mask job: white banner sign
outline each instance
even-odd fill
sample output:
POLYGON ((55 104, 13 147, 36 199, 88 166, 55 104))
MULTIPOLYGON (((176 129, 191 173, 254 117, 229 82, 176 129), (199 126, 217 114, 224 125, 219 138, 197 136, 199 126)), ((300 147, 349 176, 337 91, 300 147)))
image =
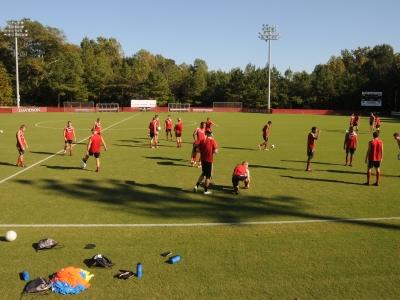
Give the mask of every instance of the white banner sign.
POLYGON ((381 92, 362 92, 361 106, 364 107, 381 107, 382 105, 382 99, 383 93, 381 92))
POLYGON ((131 102, 131 107, 136 108, 153 108, 157 106, 157 101, 155 100, 136 100, 132 99, 131 102))

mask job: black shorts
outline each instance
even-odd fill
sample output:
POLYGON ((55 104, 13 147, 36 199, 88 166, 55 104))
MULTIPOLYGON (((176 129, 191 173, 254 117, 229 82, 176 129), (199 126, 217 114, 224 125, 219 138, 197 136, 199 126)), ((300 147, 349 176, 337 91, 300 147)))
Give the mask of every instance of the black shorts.
POLYGON ((307 149, 307 155, 309 158, 313 158, 314 154, 314 149, 307 149))
POLYGON ((100 152, 94 152, 94 153, 89 151, 89 156, 94 156, 95 158, 99 158, 100 156, 100 152))
POLYGON ((212 175, 212 170, 213 164, 210 162, 203 161, 201 162, 202 166, 202 175, 206 177, 206 179, 210 179, 212 175))
POLYGON ((358 123, 353 123, 352 125, 353 127, 357 127, 358 125, 358 123))
POLYGON ((354 154, 356 150, 357 149, 351 148, 346 148, 346 154, 351 153, 349 154, 354 154))
POLYGON ((175 136, 177 137, 181 137, 182 135, 182 133, 180 132, 175 132, 175 136))
POLYGON ((265 142, 268 142, 269 137, 264 135, 263 134, 263 138, 265 142))
POLYGON ((247 176, 245 175, 234 175, 236 176, 232 176, 232 183, 234 187, 238 186, 239 182, 242 181, 246 180, 247 178, 247 176))
POLYGON ((380 161, 368 161, 368 168, 370 169, 375 168, 379 168, 380 166, 380 161))
POLYGON ((173 130, 171 129, 166 129, 165 131, 167 132, 165 133, 169 133, 173 130))
POLYGON ((150 134, 150 138, 154 138, 155 137, 155 133, 154 132, 150 132, 149 136, 150 134))
POLYGON ((372 126, 374 122, 372 120, 371 122, 370 120, 369 125, 372 126))
POLYGON ((72 144, 73 141, 71 140, 67 140, 66 139, 65 144, 72 144))
POLYGON ((25 151, 26 150, 22 149, 22 147, 18 144, 16 145, 17 149, 17 150, 20 155, 24 155, 25 151))

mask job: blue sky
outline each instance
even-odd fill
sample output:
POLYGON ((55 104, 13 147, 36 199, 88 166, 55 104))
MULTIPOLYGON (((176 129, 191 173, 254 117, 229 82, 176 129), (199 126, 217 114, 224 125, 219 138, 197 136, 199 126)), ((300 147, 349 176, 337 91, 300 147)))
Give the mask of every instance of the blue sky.
POLYGON ((273 65, 282 71, 290 67, 294 71, 312 71, 316 64, 325 62, 333 55, 340 55, 341 50, 387 43, 393 46, 397 53, 400 48, 400 1, 392 0, 347 0, 326 1, 306 0, 301 1, 237 0, 205 0, 199 1, 185 0, 150 0, 146 1, 124 0, 105 1, 101 0, 60 1, 52 0, 18 0, 1 3, 0 20, 0 27, 4 27, 7 20, 26 17, 63 30, 69 42, 79 44, 83 37, 95 38, 99 36, 114 37, 122 44, 125 55, 129 56, 142 49, 173 59, 178 63, 192 63, 195 58, 203 58, 208 64, 210 69, 230 70, 235 67, 244 67, 248 62, 260 66, 265 66, 267 59, 267 44, 257 37, 263 23, 279 25, 281 39, 273 43, 272 50, 273 65))

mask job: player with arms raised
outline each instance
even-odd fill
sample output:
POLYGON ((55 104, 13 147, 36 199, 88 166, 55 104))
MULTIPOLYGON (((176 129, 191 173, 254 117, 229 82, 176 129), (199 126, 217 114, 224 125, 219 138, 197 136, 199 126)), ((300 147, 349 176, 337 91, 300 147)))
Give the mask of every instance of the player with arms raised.
POLYGON ((178 148, 182 147, 182 137, 183 127, 183 123, 181 118, 179 118, 178 117, 177 122, 174 128, 174 129, 176 140, 177 146, 178 148))
POLYGON ((366 185, 370 184, 371 171, 374 167, 376 171, 376 181, 374 185, 378 186, 379 185, 380 177, 380 165, 383 159, 383 144, 382 140, 379 139, 379 132, 374 132, 373 134, 373 138, 368 144, 368 149, 366 154, 365 161, 368 165, 367 170, 367 180, 366 185))
POLYGON ((94 156, 96 160, 96 172, 100 172, 100 156, 101 148, 102 144, 104 146, 104 150, 107 151, 107 147, 105 142, 102 136, 96 130, 92 129, 92 134, 90 138, 87 146, 87 150, 86 154, 82 160, 82 167, 86 169, 87 161, 90 156, 94 156))
POLYGON ((70 156, 72 156, 72 142, 75 141, 76 141, 75 131, 71 121, 68 121, 67 124, 64 129, 64 140, 65 142, 64 149, 63 153, 66 154, 67 148, 69 147, 70 156))
POLYGON ((307 143, 307 158, 308 156, 307 162, 306 171, 312 171, 311 166, 311 161, 314 156, 315 146, 315 141, 319 138, 320 130, 315 127, 315 126, 311 128, 311 132, 308 134, 307 143))
POLYGON ((19 154, 17 160, 17 166, 20 167, 26 167, 24 160, 24 154, 28 146, 27 142, 25 138, 25 134, 26 126, 23 124, 22 124, 16 134, 16 139, 17 141, 16 146, 19 154))
POLYGON ((343 146, 345 151, 346 151, 346 155, 345 166, 350 165, 348 166, 352 166, 353 156, 356 150, 358 143, 358 136, 356 132, 354 131, 354 127, 350 125, 349 130, 345 135, 344 144, 343 146), (350 153, 350 161, 347 160, 350 153))
POLYGON ((173 121, 170 115, 168 115, 165 121, 164 127, 165 129, 166 134, 166 138, 167 142, 169 139, 169 135, 170 137, 172 142, 172 137, 173 121))

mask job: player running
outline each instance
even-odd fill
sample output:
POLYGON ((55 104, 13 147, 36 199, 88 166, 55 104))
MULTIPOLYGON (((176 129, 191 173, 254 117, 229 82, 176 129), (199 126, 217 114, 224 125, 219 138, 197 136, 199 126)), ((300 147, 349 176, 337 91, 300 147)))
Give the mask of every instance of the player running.
POLYGON ((375 116, 373 112, 372 111, 369 118, 370 132, 373 132, 375 129, 375 116))
POLYGON ((101 134, 102 129, 102 125, 100 119, 101 118, 97 118, 93 125, 92 130, 94 130, 98 132, 98 134, 101 134))
POLYGON ((248 189, 250 185, 250 172, 248 168, 249 164, 247 161, 244 161, 240 164, 239 164, 234 168, 232 176, 232 183, 234 191, 233 190, 234 194, 238 194, 239 192, 239 182, 242 181, 244 182, 244 189, 248 189))
POLYGON ((381 124, 381 120, 378 115, 377 117, 376 115, 375 120, 375 130, 379 132, 380 130, 381 124))
POLYGON ((179 118, 177 119, 177 123, 174 128, 174 129, 176 140, 177 146, 178 148, 182 147, 182 137, 183 127, 183 123, 181 118, 179 118))
POLYGON ((69 148, 70 156, 72 156, 72 142, 75 141, 76 141, 76 137, 74 128, 71 121, 68 121, 67 124, 64 129, 64 140, 65 142, 63 154, 66 154, 67 150, 68 146, 69 148))
POLYGON ((320 132, 320 130, 315 127, 315 126, 311 128, 311 132, 308 134, 307 145, 307 155, 308 157, 307 162, 306 171, 312 171, 311 166, 311 161, 314 155, 315 147, 315 141, 319 138, 320 132))
POLYGON ((150 146, 150 148, 156 148, 158 147, 157 142, 156 136, 157 132, 157 122, 156 117, 153 117, 150 123, 148 128, 149 128, 150 146))
POLYGON ((212 132, 212 127, 213 125, 218 126, 217 124, 212 121, 208 116, 205 123, 205 131, 206 131, 212 132))
POLYGON ((86 154, 82 160, 82 165, 83 169, 85 169, 87 165, 87 161, 89 158, 89 156, 94 156, 96 160, 96 172, 100 172, 100 156, 101 148, 102 144, 104 146, 104 150, 107 151, 107 147, 105 142, 103 138, 98 132, 98 131, 93 128, 92 130, 92 134, 90 138, 87 146, 87 150, 86 154))
POLYGON ((358 143, 358 136, 356 132, 354 131, 354 127, 350 126, 348 131, 345 135, 345 137, 343 147, 346 152, 346 157, 345 166, 350 165, 348 166, 352 166, 353 156, 356 150, 358 143), (348 161, 348 157, 350 153, 350 161, 348 161))
POLYGON ((380 165, 383 159, 383 144, 382 140, 379 139, 379 132, 374 132, 373 135, 373 139, 369 142, 368 147, 367 153, 366 154, 365 161, 368 165, 367 170, 367 181, 366 185, 370 185, 371 169, 375 167, 376 173, 376 181, 374 185, 377 186, 379 185, 380 175, 380 165))
POLYGON ((208 190, 212 174, 213 166, 213 160, 214 156, 218 151, 218 146, 216 142, 213 138, 211 132, 207 131, 206 133, 206 137, 199 143, 198 147, 200 152, 201 158, 201 162, 202 172, 198 179, 193 191, 197 192, 199 186, 203 181, 205 177, 204 190, 204 195, 211 194, 211 191, 208 190))
MULTIPOLYGON (((396 140, 398 145, 400 151, 400 149, 400 134, 397 132, 396 131, 393 135, 395 140, 396 140)), ((398 160, 400 160, 400 152, 399 153, 397 157, 398 157, 398 160)))
POLYGON ((17 142, 16 145, 19 155, 18 154, 17 164, 15 164, 19 167, 26 167, 25 163, 24 162, 24 154, 28 146, 27 142, 25 138, 25 133, 26 127, 23 123, 16 134, 16 138, 17 142))
POLYGON ((269 121, 265 125, 262 130, 263 134, 263 138, 264 142, 260 144, 259 145, 259 149, 262 150, 270 150, 266 147, 268 147, 268 142, 270 134, 271 127, 272 123, 273 122, 269 121))
POLYGON ((199 151, 198 146, 202 140, 204 140, 206 136, 205 133, 205 122, 201 122, 200 125, 200 127, 196 128, 194 132, 193 133, 193 137, 194 141, 191 156, 191 166, 194 167, 200 167, 201 165, 200 161, 198 157, 199 155, 198 156, 199 151))
POLYGON ((164 125, 165 130, 166 134, 166 139, 168 142, 170 136, 172 142, 173 137, 172 136, 172 130, 174 126, 173 125, 173 121, 170 115, 168 115, 164 125))

